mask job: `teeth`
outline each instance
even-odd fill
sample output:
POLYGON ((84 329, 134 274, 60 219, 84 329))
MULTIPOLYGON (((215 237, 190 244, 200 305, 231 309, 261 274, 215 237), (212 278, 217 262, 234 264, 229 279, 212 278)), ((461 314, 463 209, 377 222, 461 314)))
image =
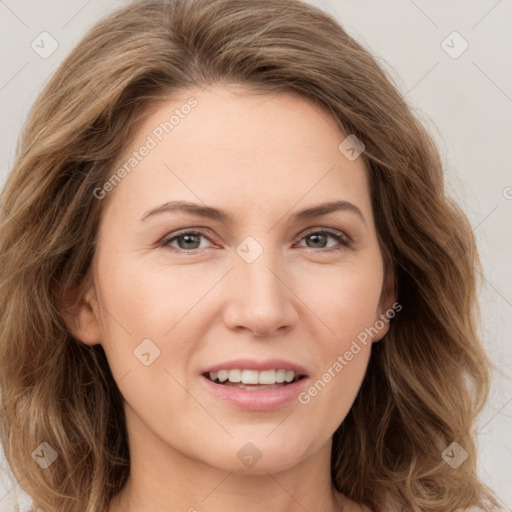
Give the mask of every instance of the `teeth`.
POLYGON ((230 382, 234 383, 238 383, 242 382, 242 371, 238 369, 228 370, 228 378, 230 382))
POLYGON ((227 381, 231 383, 239 383, 247 385, 271 385, 285 382, 290 383, 296 379, 296 375, 294 371, 281 369, 274 370, 276 369, 260 371, 245 369, 232 369, 230 370, 220 370, 217 372, 209 372, 209 380, 214 381, 219 380, 219 382, 223 383, 227 381))
POLYGON ((259 372, 258 381, 259 384, 275 384, 276 382, 276 371, 274 370, 266 370, 268 371, 263 371, 259 372))
POLYGON ((289 383, 292 382, 295 376, 295 373, 292 371, 286 371, 285 376, 285 381, 289 383))
POLYGON ((243 370, 241 379, 243 384, 258 384, 259 378, 258 379, 259 372, 255 370, 243 370))

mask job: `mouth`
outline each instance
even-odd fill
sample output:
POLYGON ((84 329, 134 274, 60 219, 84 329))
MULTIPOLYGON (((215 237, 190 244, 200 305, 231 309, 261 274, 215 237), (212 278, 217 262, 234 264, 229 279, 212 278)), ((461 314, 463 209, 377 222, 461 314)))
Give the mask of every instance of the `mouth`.
POLYGON ((306 375, 300 374, 292 370, 280 369, 273 369, 260 371, 252 369, 221 369, 217 371, 204 372, 203 376, 212 382, 216 384, 250 390, 275 389, 285 387, 302 379, 306 378, 306 375))
POLYGON ((216 365, 206 369, 200 375, 208 393, 220 402, 236 408, 251 411, 269 411, 278 409, 296 402, 299 394, 306 388, 309 377, 304 368, 298 365, 282 360, 255 361, 246 359, 233 361, 216 365))

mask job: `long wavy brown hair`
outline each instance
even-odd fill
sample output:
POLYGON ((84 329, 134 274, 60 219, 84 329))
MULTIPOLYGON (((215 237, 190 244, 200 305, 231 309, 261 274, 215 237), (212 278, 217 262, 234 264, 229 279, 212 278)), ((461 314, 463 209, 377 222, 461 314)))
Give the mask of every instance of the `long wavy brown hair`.
POLYGON ((335 489, 376 512, 482 510, 500 509, 492 491, 476 477, 475 419, 488 397, 490 363, 477 336, 476 278, 479 262, 472 230, 462 210, 445 195, 442 164, 432 140, 373 56, 345 32, 337 21, 319 9, 298 0, 146 0, 128 4, 94 26, 61 65, 34 104, 20 139, 14 166, 1 196, 0 255, 0 383, 1 438, 8 463, 24 490, 44 512, 102 512, 128 479, 130 462, 122 400, 101 345, 88 346, 73 338, 63 319, 61 306, 63 294, 91 278, 90 268, 103 203, 93 193, 112 173, 115 161, 152 106, 188 88, 222 82, 241 84, 260 91, 294 91, 323 108, 336 120, 342 133, 355 134, 364 144, 374 216, 387 273, 393 273, 402 310, 394 319, 385 340, 374 345, 364 382, 349 413, 334 435, 331 468, 335 489), (456 470, 444 461, 441 452, 454 441, 469 454, 456 470), (31 454, 45 441, 59 454, 49 468, 41 469, 31 454))

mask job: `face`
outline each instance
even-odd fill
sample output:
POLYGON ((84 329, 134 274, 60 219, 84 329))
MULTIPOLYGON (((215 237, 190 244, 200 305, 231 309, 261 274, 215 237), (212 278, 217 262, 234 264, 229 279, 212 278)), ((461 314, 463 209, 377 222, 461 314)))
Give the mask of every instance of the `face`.
POLYGON ((102 345, 124 400, 130 439, 149 441, 166 452, 230 471, 274 472, 292 467, 329 445, 332 435, 348 413, 364 377, 372 344, 382 338, 390 325, 383 319, 392 301, 385 300, 383 264, 372 213, 367 172, 362 158, 349 159, 337 148, 346 137, 326 113, 293 93, 264 94, 227 84, 185 92, 155 107, 132 141, 103 188, 94 192, 104 205, 93 269, 96 284, 81 312, 75 335, 85 343, 102 345), (325 203, 338 203, 338 209, 312 210, 325 203), (176 209, 185 202, 195 204, 195 208, 176 209))

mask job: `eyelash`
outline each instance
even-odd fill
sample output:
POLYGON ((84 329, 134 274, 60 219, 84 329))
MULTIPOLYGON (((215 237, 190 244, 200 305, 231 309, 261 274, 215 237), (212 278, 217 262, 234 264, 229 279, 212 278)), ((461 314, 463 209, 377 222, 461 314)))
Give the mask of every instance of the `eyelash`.
MULTIPOLYGON (((341 246, 325 249, 306 248, 316 252, 331 252, 343 250, 351 247, 351 241, 349 237, 338 231, 325 228, 313 228, 302 235, 299 241, 300 241, 309 236, 317 234, 327 235, 337 240, 341 246)), ((186 235, 202 235, 211 242, 205 231, 199 230, 195 230, 189 229, 167 235, 159 242, 158 246, 165 248, 169 248, 173 251, 194 255, 202 253, 205 249, 199 249, 185 250, 170 246, 171 242, 186 235)))

